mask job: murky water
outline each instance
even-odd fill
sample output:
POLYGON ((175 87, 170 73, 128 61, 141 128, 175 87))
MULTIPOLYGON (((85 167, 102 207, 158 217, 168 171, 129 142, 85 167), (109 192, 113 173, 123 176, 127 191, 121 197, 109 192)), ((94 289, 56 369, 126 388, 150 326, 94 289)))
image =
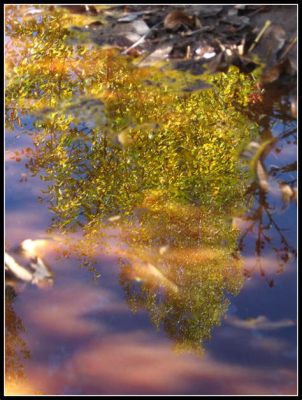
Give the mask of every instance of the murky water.
MULTIPOLYGON (((37 240, 37 254, 45 260, 55 275, 53 285, 43 289, 34 285, 20 283, 6 288, 6 392, 16 394, 221 394, 296 394, 297 387, 296 333, 297 329, 296 203, 286 197, 285 186, 296 187, 296 121, 290 114, 286 96, 265 97, 259 111, 255 110, 249 120, 243 111, 227 119, 218 103, 214 103, 223 131, 258 132, 237 142, 231 135, 232 145, 275 138, 260 157, 267 174, 268 192, 255 183, 245 195, 250 179, 234 162, 234 170, 216 172, 213 162, 220 154, 218 149, 201 171, 193 162, 199 154, 191 142, 196 140, 196 148, 206 145, 197 136, 185 136, 181 130, 193 126, 189 106, 196 103, 190 98, 186 104, 187 116, 183 112, 181 104, 168 90, 136 86, 136 79, 144 80, 150 71, 129 74, 123 62, 108 53, 104 63, 107 73, 123 73, 104 94, 87 81, 92 63, 84 54, 77 65, 77 48, 66 71, 61 58, 70 48, 60 49, 57 36, 52 43, 56 51, 48 61, 43 54, 36 64, 29 61, 22 67, 20 60, 29 49, 22 41, 7 28, 11 41, 6 54, 9 73, 13 67, 25 68, 16 71, 16 87, 8 80, 5 178, 6 212, 5 228, 7 250, 14 255, 14 247, 27 238, 37 240), (103 166, 98 155, 103 149, 98 129, 101 125, 112 141, 103 166), (203 188, 193 179, 196 175, 201 179, 208 172, 215 185, 202 181, 208 191, 198 204, 203 188), (82 228, 66 235, 66 223, 81 222, 82 228), (104 188, 93 172, 97 170, 107 184, 104 188), (176 101, 173 117, 166 105, 176 101), (125 100, 130 109, 118 119, 118 113, 125 108, 125 100), (69 121, 58 122, 62 114, 71 116, 69 121), (240 251, 236 257, 231 256, 238 243, 240 251), (57 113, 53 116, 44 110, 47 106, 57 113), (86 87, 96 94, 88 99, 86 87), (86 80, 78 79, 81 67, 86 80), (104 201, 91 200, 95 193, 104 201), (217 183, 221 174, 227 184, 217 183), (174 129, 172 142, 167 132, 174 129), (107 105, 108 112, 104 117, 103 104, 107 105), (77 166, 92 168, 88 173, 77 166), (140 97, 140 110, 134 102, 140 97), (18 42, 20 46, 19 55, 15 50, 18 42), (186 144, 180 149, 174 143, 186 144), (135 87, 135 100, 130 96, 135 87), (237 173, 243 178, 240 186, 237 173), (38 84, 35 80, 36 76, 42 77, 38 84), (26 92, 24 101, 21 88, 26 92)), ((206 114, 206 102, 215 101, 215 96, 203 98, 198 98, 206 114)), ((46 30, 38 15, 38 25, 30 28, 46 30)), ((46 50, 37 40, 36 51, 46 50)), ((89 57, 105 56, 95 50, 89 57)), ((221 132, 219 124, 214 120, 217 135, 221 132)), ((206 138, 209 119, 202 131, 206 138)), ((221 151, 221 161, 225 152, 231 152, 230 147, 221 151)), ((203 115, 195 123, 200 125, 203 115)))

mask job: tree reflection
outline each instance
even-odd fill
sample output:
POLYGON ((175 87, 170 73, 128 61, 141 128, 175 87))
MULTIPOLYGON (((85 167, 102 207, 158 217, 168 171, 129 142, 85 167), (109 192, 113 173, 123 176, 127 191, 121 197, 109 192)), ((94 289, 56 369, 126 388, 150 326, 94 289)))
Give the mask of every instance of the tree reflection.
MULTIPOLYGON (((261 265, 261 260, 265 252, 271 249, 276 256, 279 266, 276 272, 279 274, 283 272, 287 263, 297 254, 294 246, 290 245, 283 228, 282 229, 278 223, 278 216, 275 215, 271 208, 270 203, 267 199, 267 193, 263 191, 260 187, 254 187, 251 191, 254 197, 256 205, 249 214, 241 219, 247 222, 247 224, 240 237, 239 244, 239 250, 243 252, 245 245, 246 239, 249 238, 249 247, 252 239, 249 234, 254 234, 255 238, 255 249, 257 268, 261 276, 264 277, 270 287, 274 287, 274 279, 268 277, 266 272, 261 265)), ((244 272, 247 277, 251 277, 251 271, 247 270, 244 272)))
MULTIPOLYGON (((77 45, 74 36, 66 27, 73 17, 65 15, 63 10, 21 23, 16 19, 13 11, 7 14, 8 33, 7 56, 6 118, 7 126, 23 128, 23 114, 34 115, 35 123, 32 129, 34 148, 22 154, 28 158, 27 169, 47 182, 48 188, 44 193, 54 214, 52 228, 66 233, 81 227, 84 239, 76 244, 79 254, 90 257, 101 244, 108 249, 112 244, 112 227, 125 246, 115 250, 123 265, 120 278, 128 302, 133 310, 146 309, 155 325, 163 328, 179 349, 201 350, 202 342, 210 337, 212 328, 219 324, 228 304, 227 295, 238 293, 243 284, 241 259, 233 257, 238 231, 231 229, 231 216, 246 209, 245 193, 251 173, 237 155, 258 132, 258 125, 246 117, 237 107, 247 108, 255 80, 239 73, 235 67, 227 73, 204 78, 213 86, 209 89, 188 93, 181 92, 183 74, 168 69, 136 68, 129 58, 118 57, 116 50, 77 45)), ((188 74, 184 78, 189 82, 196 79, 188 74)))
POLYGON ((230 231, 229 222, 220 215, 216 215, 200 207, 179 205, 160 201, 154 194, 145 200, 150 206, 143 214, 137 227, 131 225, 122 230, 124 239, 128 243, 131 250, 131 256, 124 257, 122 261, 123 266, 120 277, 120 281, 125 291, 127 301, 133 311, 141 309, 147 310, 153 323, 158 328, 162 328, 174 342, 177 350, 196 351, 201 353, 203 341, 211 337, 211 332, 214 326, 219 325, 222 317, 226 311, 229 303, 227 299, 227 293, 238 294, 243 283, 242 266, 242 261, 234 258, 231 254, 238 233, 230 231))
MULTIPOLYGON (((284 272, 287 263, 297 256, 296 245, 291 244, 286 232, 292 225, 288 227, 282 227, 279 221, 281 215, 286 212, 292 203, 296 202, 297 179, 296 175, 297 163, 295 156, 285 157, 286 162, 281 164, 282 154, 292 148, 294 154, 297 141, 296 117, 292 115, 291 104, 288 97, 287 87, 285 94, 281 87, 270 87, 270 96, 267 90, 265 108, 257 109, 259 105, 249 111, 249 117, 257 121, 261 127, 261 136, 264 140, 273 138, 272 144, 267 147, 261 156, 261 161, 267 181, 272 186, 270 190, 265 190, 257 182, 253 182, 247 190, 247 196, 254 200, 254 205, 245 217, 240 218, 246 222, 238 243, 241 252, 253 242, 256 258, 256 268, 271 288, 275 285, 275 281, 264 269, 261 261, 266 252, 274 252, 278 265, 277 274, 284 272), (274 126, 282 126, 280 133, 273 135, 274 126), (273 164, 276 157, 281 157, 277 165, 273 164)), ((249 278, 253 272, 246 269, 245 274, 249 278)))
POLYGON ((7 287, 5 290, 5 384, 8 386, 16 382, 26 380, 24 369, 24 360, 31 358, 30 352, 22 336, 25 330, 22 320, 17 315, 14 309, 14 301, 16 297, 16 294, 13 288, 7 287))

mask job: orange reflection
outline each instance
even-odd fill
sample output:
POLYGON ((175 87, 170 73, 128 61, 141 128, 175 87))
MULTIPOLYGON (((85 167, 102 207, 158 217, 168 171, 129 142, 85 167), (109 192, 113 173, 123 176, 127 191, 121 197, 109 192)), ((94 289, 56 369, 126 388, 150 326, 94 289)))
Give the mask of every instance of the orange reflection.
POLYGON ((4 392, 5 396, 15 396, 34 395, 39 395, 44 394, 43 392, 39 390, 39 391, 33 386, 25 382, 19 381, 17 382, 10 382, 5 384, 5 390, 4 392))

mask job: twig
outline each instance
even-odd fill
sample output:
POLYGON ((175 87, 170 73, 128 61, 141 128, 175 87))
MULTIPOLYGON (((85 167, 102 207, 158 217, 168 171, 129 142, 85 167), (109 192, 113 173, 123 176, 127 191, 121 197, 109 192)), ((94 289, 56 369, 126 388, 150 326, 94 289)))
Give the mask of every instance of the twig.
POLYGON ((191 47, 192 46, 188 45, 186 50, 186 54, 185 58, 186 60, 190 59, 191 51, 191 47))
POLYGON ((200 32, 207 31, 211 30, 211 27, 209 26, 205 26, 196 30, 183 33, 183 36, 190 36, 200 32))
POLYGON ((297 38, 295 35, 290 41, 287 47, 284 51, 280 57, 280 60, 283 60, 288 53, 296 42, 297 42, 297 38))
POLYGON ((255 15, 260 12, 266 9, 267 5, 264 5, 248 14, 249 17, 255 15))
POLYGON ((122 55, 126 54, 131 50, 136 47, 143 42, 144 42, 144 41, 147 36, 149 32, 149 31, 144 35, 136 42, 132 45, 126 49, 121 53, 122 55))
POLYGON ((160 22, 155 25, 145 34, 137 41, 128 48, 124 50, 121 54, 123 55, 128 53, 131 50, 136 47, 143 42, 150 33, 158 26, 163 22, 160 22))
POLYGON ((267 20, 264 25, 263 27, 252 44, 249 49, 249 52, 251 52, 256 46, 265 32, 269 27, 271 25, 271 21, 269 20, 267 20))
POLYGON ((218 38, 213 39, 215 40, 215 41, 219 46, 223 53, 226 49, 226 48, 221 42, 218 38))

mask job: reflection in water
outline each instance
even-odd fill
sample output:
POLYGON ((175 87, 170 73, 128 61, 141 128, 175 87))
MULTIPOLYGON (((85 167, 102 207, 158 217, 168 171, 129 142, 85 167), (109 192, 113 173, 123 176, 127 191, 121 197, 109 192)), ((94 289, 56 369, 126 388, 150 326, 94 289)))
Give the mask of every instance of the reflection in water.
POLYGON ((16 314, 13 307, 14 299, 16 298, 16 294, 13 288, 7 287, 5 291, 5 342, 6 346, 5 355, 5 372, 6 384, 10 387, 17 382, 26 380, 24 371, 23 360, 30 358, 30 352, 25 341, 20 337, 25 330, 21 319, 16 314))
MULTIPOLYGON (((7 45, 7 124, 22 127, 22 113, 33 114, 35 119, 32 131, 34 148, 23 154, 29 158, 27 166, 30 171, 48 183, 47 198, 54 216, 52 227, 64 232, 73 231, 81 227, 84 233, 83 246, 77 243, 80 253, 90 257, 100 245, 110 244, 110 235, 106 237, 103 229, 113 224, 127 247, 123 250, 117 250, 123 265, 120 280, 132 309, 145 308, 157 327, 161 326, 180 348, 198 350, 204 339, 209 338, 212 327, 220 323, 221 317, 227 310, 227 293, 237 293, 242 285, 241 262, 233 257, 237 232, 232 230, 229 215, 245 208, 244 190, 247 186, 249 173, 238 158, 238 152, 257 134, 258 126, 237 110, 248 105, 249 95, 254 88, 253 78, 242 75, 235 69, 223 74, 206 78, 213 87, 193 93, 182 93, 180 89, 183 77, 176 72, 134 67, 127 58, 119 58, 114 50, 75 46, 66 25, 68 19, 61 9, 52 15, 12 24, 14 13, 13 7, 7 15, 9 41, 7 45), (154 84, 146 86, 144 81, 151 76, 154 84), (31 32, 38 32, 32 40, 31 32), (18 58, 22 52, 23 62, 18 58)), ((187 81, 196 79, 188 74, 187 81)))
MULTIPOLYGON (((115 50, 77 44, 76 33, 68 30, 73 17, 60 9, 21 21, 16 19, 17 7, 7 7, 6 19, 8 40, 6 46, 6 127, 32 136, 33 146, 14 153, 13 157, 17 163, 26 158, 28 171, 46 183, 43 195, 53 215, 52 230, 67 235, 68 246, 62 253, 63 257, 78 255, 89 266, 93 257, 102 252, 119 257, 121 268, 119 278, 128 304, 132 311, 146 310, 153 324, 164 331, 178 350, 202 352, 204 341, 210 338, 213 328, 219 325, 228 308, 229 296, 239 294, 243 284, 243 262, 237 250, 239 230, 232 226, 232 215, 241 215, 258 195, 260 199, 247 219, 251 224, 241 236, 240 250, 248 233, 257 226, 256 253, 260 259, 265 243, 271 244, 280 258, 286 263, 292 250, 274 218, 270 207, 271 183, 268 178, 268 192, 255 184, 248 189, 251 177, 248 167, 237 155, 257 136, 263 121, 255 120, 246 115, 250 94, 254 89, 254 79, 233 69, 227 73, 204 78, 213 86, 205 90, 187 94, 181 91, 183 76, 166 68, 161 71, 151 68, 136 68, 129 58, 120 58, 115 50), (281 245, 275 245, 275 237, 266 232, 275 227, 280 234, 281 245), (73 240, 70 233, 80 231, 81 239, 73 240)), ((74 325, 61 324, 66 335, 96 330, 97 325, 74 319, 74 325)), ((94 365, 91 379, 99 378, 93 345, 91 355, 80 357, 77 366, 80 373, 89 361, 94 365)), ((235 326, 271 326, 272 321, 261 317, 252 321, 229 319, 235 326)), ((37 311, 38 318, 47 319, 55 332, 56 308, 37 311)), ((288 167, 267 169, 265 158, 270 152, 261 153, 261 161, 266 175, 288 171, 288 167)), ((67 308, 66 315, 75 315, 86 306, 79 295, 79 301, 67 308)), ((73 294, 67 293, 61 303, 67 303, 73 294)), ((184 78, 189 82, 195 79, 188 74, 184 78)), ((281 182, 294 188, 293 182, 281 182)), ((95 302, 95 294, 87 302, 95 302)), ((223 376, 226 368, 219 366, 223 376)), ((263 140, 272 139, 269 133, 263 140)))
MULTIPOLYGON (((255 252, 257 256, 257 268, 261 276, 264 277, 270 287, 274 287, 274 279, 268 278, 262 265, 262 258, 264 252, 271 248, 277 259, 279 267, 275 273, 279 274, 283 272, 287 263, 294 257, 296 257, 296 250, 294 246, 290 245, 282 229, 277 223, 270 203, 267 199, 267 195, 259 187, 254 190, 255 199, 257 206, 245 217, 241 219, 248 222, 247 223, 239 241, 239 247, 241 251, 244 249, 244 244, 247 236, 250 240, 250 234, 254 233, 255 252)), ((245 275, 249 276, 250 272, 247 270, 245 275)))
MULTIPOLYGON (((226 312, 228 304, 226 293, 237 294, 243 284, 242 273, 242 264, 240 260, 236 260, 231 254, 236 236, 235 232, 231 233, 227 222, 200 208, 164 202, 152 195, 152 202, 137 228, 133 226, 123 229, 124 238, 131 247, 131 258, 128 254, 120 276, 120 281, 125 290, 127 301, 133 311, 145 309, 149 312, 151 320, 157 327, 161 327, 173 341, 178 349, 199 351, 204 340, 211 337, 211 330, 215 325, 219 325, 222 315, 226 312)), ((151 198, 147 198, 146 202, 151 202, 151 198)))
POLYGON ((257 318, 253 318, 246 320, 242 320, 234 316, 228 316, 226 319, 228 323, 234 326, 245 329, 271 330, 295 326, 295 322, 289 319, 287 319, 276 321, 271 321, 266 318, 268 317, 262 316, 258 316, 257 318))
MULTIPOLYGON (((281 216, 287 213, 291 203, 296 203, 297 195, 297 180, 296 171, 297 167, 296 156, 297 132, 296 117, 292 115, 291 106, 287 99, 287 87, 285 93, 279 88, 270 88, 271 98, 266 98, 266 110, 255 108, 249 117, 259 122, 261 116, 260 133, 263 144, 262 151, 258 153, 258 163, 261 163, 262 170, 258 176, 258 182, 254 182, 247 190, 247 195, 254 203, 250 211, 241 219, 242 231, 239 241, 239 248, 242 253, 246 247, 250 247, 253 242, 256 258, 256 269, 265 280, 271 288, 275 286, 275 278, 267 275, 263 263, 263 259, 268 252, 275 254, 278 267, 276 274, 284 272, 286 265, 297 256, 296 243, 291 243, 292 238, 287 236, 288 224, 284 227, 284 222, 279 222, 281 216), (264 178, 266 184, 262 184, 264 178)), ((253 272, 249 269, 245 269, 245 275, 249 277, 253 272)), ((293 219, 292 224, 296 223, 293 219)))
POLYGON ((23 394, 40 395, 44 393, 40 390, 38 390, 30 384, 25 369, 25 361, 32 358, 27 341, 22 337, 26 332, 22 319, 17 315, 14 309, 14 302, 17 296, 16 290, 12 287, 8 286, 5 289, 5 395, 25 395, 23 394))
POLYGON ((53 283, 53 273, 49 267, 39 255, 37 249, 39 246, 39 242, 43 242, 43 240, 38 240, 34 241, 30 239, 26 239, 10 254, 5 251, 5 270, 6 278, 5 283, 13 286, 18 282, 29 282, 42 288, 43 287, 51 286, 53 283), (19 264, 14 257, 22 258, 22 264, 19 264))

